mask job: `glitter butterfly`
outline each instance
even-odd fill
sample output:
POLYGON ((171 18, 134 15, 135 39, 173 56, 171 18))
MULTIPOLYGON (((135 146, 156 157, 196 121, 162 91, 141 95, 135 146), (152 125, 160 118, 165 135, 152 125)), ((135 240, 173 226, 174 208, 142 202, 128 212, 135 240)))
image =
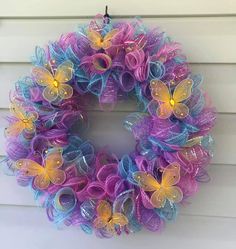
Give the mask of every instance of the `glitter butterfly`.
POLYGON ((186 117, 189 113, 189 109, 185 104, 181 102, 189 98, 190 97, 192 88, 193 82, 191 79, 187 78, 188 79, 183 80, 176 86, 174 90, 173 95, 172 94, 168 88, 165 83, 159 80, 152 80, 150 84, 151 92, 153 99, 159 102, 159 106, 157 110, 157 116, 162 119, 166 119, 170 117, 173 113, 176 117, 177 118, 182 119, 186 117))
POLYGON ((118 226, 122 227, 128 224, 128 220, 126 216, 121 213, 115 212, 116 213, 112 213, 112 209, 110 204, 107 201, 101 200, 97 208, 97 213, 98 217, 94 220, 94 224, 95 228, 99 229, 103 229, 105 228, 108 233, 114 234, 115 232, 115 227, 118 226))
POLYGON ((149 192, 153 192, 150 200, 152 205, 156 208, 161 208, 165 206, 166 200, 168 200, 173 203, 178 203, 182 200, 183 196, 183 194, 181 190, 178 186, 173 186, 175 185, 179 182, 180 178, 180 168, 178 164, 174 163, 173 163, 169 165, 163 170, 161 183, 158 182, 152 175, 142 171, 134 172, 133 175, 134 179, 143 190, 149 192))
POLYGON ((16 169, 20 170, 25 176, 34 177, 34 178, 33 182, 35 187, 42 190, 48 188, 50 184, 51 183, 55 185, 59 185, 63 183, 66 179, 66 175, 64 171, 59 169, 63 164, 62 151, 61 149, 54 149, 53 151, 49 152, 48 153, 45 158, 44 162, 44 166, 41 165, 34 161, 30 159, 21 159, 16 162, 16 169))
POLYGON ((69 61, 66 61, 64 62, 58 66, 54 74, 53 74, 45 68, 43 67, 34 67, 32 70, 32 74, 38 84, 45 87, 43 93, 43 97, 49 102, 51 102, 55 100, 59 97, 62 99, 66 99, 70 98, 73 94, 73 88, 69 85, 65 83, 69 81, 72 79, 73 71, 73 63, 69 61))
POLYGON ((35 131, 35 122, 38 118, 38 113, 36 112, 27 112, 18 104, 14 102, 13 102, 10 107, 10 110, 14 117, 15 117, 15 121, 12 123, 10 125, 6 130, 6 135, 9 136, 18 136, 22 131, 26 131, 30 133, 34 133, 35 131))
POLYGON ((91 47, 96 50, 103 49, 108 49, 112 44, 111 40, 116 36, 119 31, 118 29, 114 29, 109 32, 103 37, 102 36, 100 33, 94 30, 90 29, 88 32, 88 39, 89 39, 91 43, 91 47))

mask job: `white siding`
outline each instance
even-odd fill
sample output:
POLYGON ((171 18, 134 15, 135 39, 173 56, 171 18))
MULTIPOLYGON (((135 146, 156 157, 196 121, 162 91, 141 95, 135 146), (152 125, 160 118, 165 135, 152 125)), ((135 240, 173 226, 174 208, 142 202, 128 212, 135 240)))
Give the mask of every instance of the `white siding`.
MULTIPOLYGON (((109 4, 109 13, 116 18, 128 19, 137 15, 142 16, 145 24, 152 25, 158 25, 175 39, 183 44, 183 48, 189 59, 193 72, 202 73, 205 79, 204 87, 208 92, 217 108, 218 113, 218 120, 213 132, 216 141, 215 154, 209 172, 212 179, 210 183, 202 185, 198 194, 191 200, 191 204, 182 208, 176 222, 168 225, 161 234, 154 234, 144 231, 135 235, 116 238, 109 240, 100 240, 92 236, 86 235, 74 228, 67 228, 62 231, 55 228, 47 220, 44 210, 36 207, 33 197, 28 189, 17 186, 14 177, 9 177, 0 172, 0 236, 1 248, 8 249, 16 248, 23 249, 55 248, 59 249, 70 248, 116 248, 128 249, 135 248, 167 248, 186 249, 190 247, 194 249, 202 248, 215 249, 236 249, 236 151, 235 147, 236 135, 236 0, 143 0, 112 0, 108 1, 97 0, 0 0, 0 84, 1 88, 0 97, 0 156, 4 155, 3 131, 4 123, 3 118, 8 112, 8 94, 14 83, 18 78, 29 73, 30 68, 29 57, 33 54, 35 45, 45 45, 47 41, 59 38, 60 34, 75 30, 78 25, 87 21, 93 16, 99 12, 103 13, 105 5, 109 4)), ((120 153, 119 149, 128 150, 132 147, 134 142, 127 132, 122 129, 122 120, 127 113, 135 109, 135 103, 130 101, 119 104, 113 113, 100 113, 96 107, 90 111, 92 130, 88 136, 94 141, 103 145, 111 143, 113 137, 119 138, 116 145, 110 144, 114 149, 120 153)))

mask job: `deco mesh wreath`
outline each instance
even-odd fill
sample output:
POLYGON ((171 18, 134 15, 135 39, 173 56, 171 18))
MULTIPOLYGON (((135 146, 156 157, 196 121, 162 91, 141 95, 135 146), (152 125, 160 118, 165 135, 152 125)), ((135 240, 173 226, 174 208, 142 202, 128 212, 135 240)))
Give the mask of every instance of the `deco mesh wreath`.
POLYGON ((159 231, 166 222, 175 219, 179 205, 185 203, 187 198, 197 191, 199 182, 208 181, 208 176, 205 169, 212 157, 211 148, 212 140, 209 133, 215 122, 215 112, 201 88, 202 79, 200 75, 192 74, 178 43, 174 42, 163 32, 145 27, 138 19, 131 22, 111 22, 108 18, 103 19, 99 16, 85 26, 79 27, 78 31, 62 35, 59 41, 49 43, 45 49, 37 47, 35 55, 32 57, 33 67, 31 75, 19 80, 16 84, 11 96, 11 116, 7 118, 9 125, 6 129, 6 156, 5 164, 14 171, 19 184, 30 187, 34 193, 35 197, 46 210, 49 219, 58 225, 68 225, 79 226, 87 233, 94 231, 99 237, 110 237, 116 234, 136 232, 144 227, 152 231, 159 231), (129 114, 124 121, 124 127, 132 133, 136 141, 136 146, 132 153, 124 155, 119 158, 107 149, 95 149, 91 142, 87 141, 79 129, 87 123, 86 111, 93 96, 97 97, 102 110, 112 109, 118 101, 131 97, 137 100, 139 111, 129 114))

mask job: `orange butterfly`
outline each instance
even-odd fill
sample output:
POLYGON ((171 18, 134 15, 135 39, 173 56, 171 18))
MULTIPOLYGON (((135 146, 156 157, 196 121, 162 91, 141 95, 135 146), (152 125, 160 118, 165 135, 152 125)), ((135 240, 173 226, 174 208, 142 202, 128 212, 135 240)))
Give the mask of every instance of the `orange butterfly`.
POLYGON ((96 50, 103 49, 109 49, 107 48, 111 47, 112 43, 111 41, 117 34, 119 30, 118 29, 114 29, 109 32, 103 37, 102 36, 99 32, 96 31, 91 29, 91 30, 88 31, 88 39, 89 39, 91 43, 91 47, 96 50))
POLYGON ((174 163, 169 165, 163 170, 161 183, 160 183, 151 175, 145 172, 138 171, 133 173, 133 176, 141 188, 148 192, 153 192, 151 196, 151 204, 156 208, 160 208, 164 207, 167 198, 170 202, 177 203, 181 201, 183 197, 183 194, 180 188, 176 186, 173 185, 175 185, 179 182, 180 178, 180 168, 178 164, 174 163))
POLYGON ((38 116, 37 112, 25 112, 21 106, 14 102, 13 102, 10 107, 10 110, 13 115, 16 119, 16 121, 11 124, 10 125, 6 130, 6 135, 9 136, 16 136, 20 134, 24 130, 28 132, 33 133, 35 132, 35 122, 38 118, 38 116))
POLYGON ((117 225, 121 227, 126 225, 128 224, 128 220, 126 216, 121 213, 112 213, 112 209, 110 204, 107 201, 101 200, 97 208, 97 212, 98 216, 94 221, 94 224, 95 228, 100 229, 104 228, 108 231, 107 232, 114 234, 115 232, 115 226, 117 225))
POLYGON ((16 168, 21 171, 21 172, 27 176, 34 177, 34 185, 39 189, 47 189, 50 184, 51 183, 55 185, 59 185, 63 183, 66 179, 66 175, 64 171, 59 169, 63 164, 62 151, 61 149, 55 149, 47 154, 44 162, 44 166, 42 166, 36 162, 32 160, 28 159, 21 159, 16 162, 16 168))
POLYGON ((161 103, 160 104, 157 110, 157 114, 159 118, 165 119, 170 117, 172 113, 178 118, 181 119, 185 118, 188 114, 189 112, 189 108, 184 104, 180 102, 184 101, 190 97, 192 88, 193 82, 191 79, 187 78, 179 83, 175 88, 173 95, 171 93, 165 83, 159 80, 152 80, 150 85, 151 89, 151 93, 154 100, 156 100, 161 103))
POLYGON ((69 85, 65 83, 69 81, 72 79, 73 71, 73 63, 69 61, 65 61, 57 67, 55 74, 53 74, 45 68, 43 67, 36 67, 32 69, 32 74, 38 84, 45 87, 44 91, 43 92, 43 96, 47 101, 51 102, 55 100, 59 97, 62 99, 66 99, 70 98, 73 94, 73 88, 69 85))

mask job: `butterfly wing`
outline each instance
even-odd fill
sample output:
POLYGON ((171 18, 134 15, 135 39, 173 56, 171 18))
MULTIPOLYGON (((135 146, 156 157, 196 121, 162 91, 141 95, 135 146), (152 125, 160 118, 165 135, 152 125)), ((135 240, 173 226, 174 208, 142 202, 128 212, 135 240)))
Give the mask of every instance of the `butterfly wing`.
POLYGON ((108 222, 105 228, 106 228, 106 230, 109 234, 114 235, 116 234, 115 225, 112 220, 108 222))
POLYGON ((17 119, 22 120, 27 118, 27 117, 24 110, 23 110, 22 106, 21 106, 18 104, 14 102, 12 103, 11 103, 10 107, 10 111, 14 117, 15 116, 17 119))
POLYGON ((151 195, 151 199, 150 200, 152 205, 156 208, 160 208, 164 207, 166 200, 165 191, 162 189, 158 190, 157 190, 151 195))
POLYGON ((28 118, 25 112, 21 106, 15 102, 12 102, 10 106, 10 110, 13 116, 17 118, 17 119, 15 122, 11 123, 9 127, 6 130, 6 135, 9 136, 16 136, 20 134, 26 127, 27 129, 26 124, 22 121, 28 119, 28 118))
POLYGON ((166 198, 172 202, 173 202, 177 203, 181 201, 183 197, 183 194, 180 188, 176 186, 173 185, 175 185, 179 182, 180 178, 180 168, 178 164, 177 163, 173 163, 169 165, 164 169, 162 177, 162 181, 161 186, 162 186, 164 190, 164 194, 166 198))
POLYGON ((59 65, 56 71, 55 76, 55 80, 59 82, 59 83, 63 83, 67 82, 71 80, 73 75, 73 64, 70 60, 66 61, 59 65))
POLYGON ((173 107, 173 112, 176 117, 180 119, 182 119, 186 117, 186 115, 187 117, 189 113, 189 109, 185 104, 181 103, 176 103, 173 107))
POLYGON ((103 201, 100 201, 98 206, 97 208, 97 212, 98 216, 103 218, 107 220, 111 218, 112 212, 111 206, 107 201, 101 200, 103 201))
POLYGON ((45 172, 40 175, 37 175, 34 179, 34 185, 39 189, 47 189, 49 187, 50 183, 50 179, 46 172, 44 171, 45 172))
POLYGON ((26 129, 31 132, 34 132, 35 128, 34 121, 36 121, 38 119, 38 115, 36 112, 32 112, 26 113, 25 110, 23 110, 22 106, 21 106, 16 103, 12 103, 10 107, 10 110, 13 115, 19 120, 11 124, 9 128, 7 128, 6 133, 7 135, 14 136, 19 134, 25 129, 26 129), (24 122, 24 120, 28 121, 29 122, 24 122))
POLYGON ((73 89, 70 85, 66 84, 61 84, 58 89, 58 95, 59 95, 61 99, 67 99, 72 97, 73 93, 73 89))
POLYGON ((173 109, 169 103, 163 103, 159 104, 159 105, 156 112, 158 117, 162 119, 166 119, 170 117, 173 111, 173 109))
POLYGON ((134 172, 133 175, 134 180, 137 182, 140 187, 144 189, 144 191, 154 191, 160 188, 160 185, 155 178, 151 175, 145 172, 139 171, 138 172, 134 172))
POLYGON ((65 183, 66 177, 66 175, 64 171, 59 169, 55 169, 53 170, 49 170, 48 169, 47 174, 51 182, 55 185, 61 185, 64 181, 65 183))
POLYGON ((156 99, 154 100, 162 102, 166 103, 170 103, 169 102, 171 98, 171 95, 168 88, 165 83, 159 80, 152 80, 150 84, 151 92, 153 99, 156 99))
POLYGON ((161 186, 165 188, 168 187, 175 185, 179 182, 180 178, 180 168, 179 164, 175 163, 171 163, 173 164, 170 164, 163 170, 161 186))
POLYGON ((48 176, 50 180, 53 184, 58 185, 62 184, 66 179, 66 175, 64 171, 59 169, 63 164, 63 162, 62 153, 60 149, 56 149, 55 151, 51 152, 46 156, 45 161, 45 169, 48 176))
POLYGON ((10 125, 8 128, 6 128, 5 132, 6 136, 12 137, 13 136, 18 136, 24 129, 25 128, 22 121, 20 120, 17 121, 11 124, 10 125))
POLYGON ((114 213, 112 217, 112 221, 115 225, 124 226, 128 224, 128 220, 126 216, 121 213, 114 213))
POLYGON ((112 43, 111 40, 118 34, 119 30, 118 29, 114 29, 112 30, 106 34, 103 40, 102 47, 104 49, 109 49, 107 48, 111 47, 112 43))
POLYGON ((46 68, 42 67, 34 67, 32 70, 32 74, 38 84, 42 86, 53 86, 54 78, 53 76, 46 68))
POLYGON ((171 105, 170 104, 171 95, 168 88, 165 83, 159 80, 152 80, 150 84, 151 92, 153 99, 159 102, 161 102, 158 107, 157 110, 157 116, 162 119, 165 119, 170 117, 173 111, 173 109, 171 105))
POLYGON ((43 95, 44 99, 45 99, 49 102, 51 102, 57 99, 59 94, 59 89, 53 86, 49 86, 45 87, 43 91, 43 95))
POLYGON ((103 39, 100 33, 96 31, 91 29, 90 31, 89 29, 87 36, 91 43, 91 47, 96 50, 98 50, 102 48, 102 44, 101 42, 103 39))
POLYGON ((176 103, 179 103, 189 98, 191 94, 193 82, 192 79, 187 78, 180 82, 176 87, 173 94, 173 98, 176 103))
POLYGON ((93 221, 94 226, 96 229, 100 229, 106 227, 108 223, 107 220, 104 219, 100 217, 96 217, 98 218, 95 218, 94 223, 93 221))
POLYGON ((44 168, 41 165, 34 161, 29 159, 21 159, 17 161, 16 161, 15 165, 17 170, 19 170, 27 176, 33 177, 42 174, 44 172, 44 168))
POLYGON ((100 201, 98 206, 97 207, 97 216, 98 216, 94 221, 94 226, 97 228, 102 228, 107 226, 108 222, 112 215, 112 212, 110 204, 106 201, 102 200, 103 201, 100 201))
POLYGON ((62 149, 60 148, 56 148, 51 151, 47 152, 45 160, 45 167, 50 170, 51 169, 56 169, 60 168, 63 164, 62 149))
POLYGON ((168 200, 174 203, 180 203, 183 198, 183 193, 181 189, 177 186, 170 186, 172 187, 165 188, 165 195, 168 200))
POLYGON ((29 159, 21 159, 16 162, 16 168, 21 171, 24 175, 31 177, 34 177, 34 185, 39 189, 45 189, 49 186, 50 182, 49 178, 46 173, 45 168, 41 166, 41 165, 34 161, 29 159))

